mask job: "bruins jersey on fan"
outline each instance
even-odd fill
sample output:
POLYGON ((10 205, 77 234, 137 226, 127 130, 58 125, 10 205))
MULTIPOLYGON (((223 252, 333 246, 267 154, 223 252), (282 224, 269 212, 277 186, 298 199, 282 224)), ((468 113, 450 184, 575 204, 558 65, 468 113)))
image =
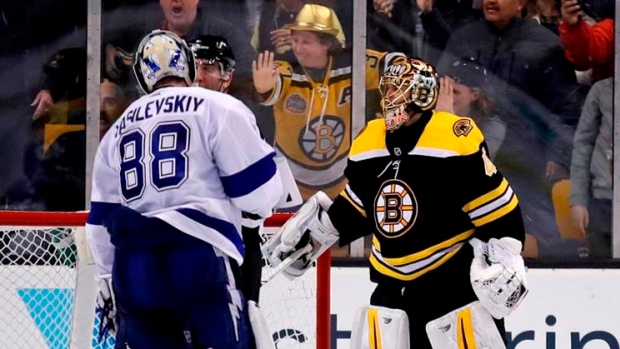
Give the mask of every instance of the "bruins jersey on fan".
MULTIPOLYGON (((523 242, 524 231, 517 197, 507 182, 488 157, 483 135, 473 120, 442 112, 427 112, 414 124, 386 134, 384 120, 372 120, 353 142, 345 173, 348 183, 329 210, 329 215, 335 227, 340 233, 340 244, 345 245, 362 235, 373 234, 370 261, 373 281, 409 282, 445 265, 464 248, 470 238, 477 237, 486 242, 491 237, 511 236, 523 242)), ((468 278, 471 261, 471 249, 468 245, 469 256, 447 268, 460 268, 468 278)), ((452 270, 444 275, 454 275, 452 270)))
MULTIPOLYGON (((343 172, 346 166, 346 158, 350 148, 352 118, 351 113, 352 79, 351 59, 347 54, 330 57, 322 81, 315 81, 307 71, 297 63, 293 65, 286 62, 279 62, 279 79, 271 94, 262 104, 269 106, 273 105, 275 122, 275 137, 276 149, 287 158, 293 174, 300 187, 304 201, 321 188, 333 199, 343 188, 345 182, 343 172)), ((394 58, 403 55, 396 53, 389 54, 366 50, 366 88, 376 89, 384 66, 394 58)))

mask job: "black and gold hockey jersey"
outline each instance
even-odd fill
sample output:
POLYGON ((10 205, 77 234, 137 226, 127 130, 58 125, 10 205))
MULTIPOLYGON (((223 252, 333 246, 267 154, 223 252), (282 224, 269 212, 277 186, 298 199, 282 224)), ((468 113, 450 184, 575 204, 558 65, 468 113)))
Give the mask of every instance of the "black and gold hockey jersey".
POLYGON ((373 234, 370 261, 373 280, 379 282, 383 280, 393 283, 410 282, 445 265, 459 269, 453 271, 468 276, 471 262, 471 248, 466 263, 446 263, 461 251, 470 238, 477 237, 484 241, 492 237, 511 236, 523 242, 524 232, 517 196, 489 158, 482 133, 472 120, 443 112, 427 112, 413 125, 386 133, 384 120, 372 120, 353 142, 345 172, 348 183, 329 210, 329 216, 341 235, 340 245, 344 245, 363 235, 373 234))
MULTIPOLYGON (((343 189, 345 181, 343 172, 353 136, 351 132, 352 122, 351 108, 352 86, 352 71, 350 55, 342 54, 329 58, 322 81, 314 81, 311 75, 297 63, 279 62, 279 79, 271 94, 262 104, 268 106, 273 106, 275 123, 275 148, 287 159, 294 177, 298 184, 304 200, 308 198, 320 189, 333 198, 343 189)), ((402 57, 401 53, 388 53, 366 50, 366 89, 376 89, 385 65, 398 57, 402 57)))

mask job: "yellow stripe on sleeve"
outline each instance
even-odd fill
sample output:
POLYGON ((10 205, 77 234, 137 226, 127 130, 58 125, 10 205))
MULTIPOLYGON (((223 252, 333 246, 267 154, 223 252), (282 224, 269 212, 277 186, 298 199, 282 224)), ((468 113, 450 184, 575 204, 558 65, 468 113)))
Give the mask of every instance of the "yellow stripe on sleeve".
POLYGON ((353 200, 352 200, 346 192, 344 189, 342 192, 341 190, 340 196, 341 196, 348 201, 351 205, 353 207, 364 217, 367 217, 365 210, 360 206, 353 200))
POLYGON ((519 202, 517 196, 513 194, 511 200, 505 205, 498 209, 476 219, 471 222, 477 227, 487 224, 507 214, 512 211, 516 207, 519 202))
POLYGON ((499 197, 505 192, 508 187, 508 183, 505 177, 497 188, 477 198, 463 206, 462 210, 467 213, 470 212, 499 197))

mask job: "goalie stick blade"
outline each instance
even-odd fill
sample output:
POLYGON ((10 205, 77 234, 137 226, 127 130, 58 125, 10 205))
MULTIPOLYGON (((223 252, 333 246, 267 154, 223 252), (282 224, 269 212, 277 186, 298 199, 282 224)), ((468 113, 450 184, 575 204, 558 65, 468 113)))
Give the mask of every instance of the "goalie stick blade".
POLYGON ((296 251, 292 254, 287 257, 275 266, 272 267, 270 266, 267 267, 267 273, 263 273, 263 277, 261 281, 264 284, 270 281, 279 274, 285 269, 290 266, 302 256, 305 254, 311 253, 313 247, 309 244, 304 247, 296 251))

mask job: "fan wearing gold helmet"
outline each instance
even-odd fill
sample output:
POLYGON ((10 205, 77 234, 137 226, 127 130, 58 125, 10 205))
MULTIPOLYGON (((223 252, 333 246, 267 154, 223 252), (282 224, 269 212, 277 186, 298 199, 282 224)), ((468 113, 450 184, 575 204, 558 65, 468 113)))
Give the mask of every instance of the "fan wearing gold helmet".
POLYGON ((322 252, 337 241, 341 247, 367 234, 372 234, 372 246, 369 260, 371 281, 377 284, 369 305, 358 310, 353 327, 351 348, 448 349, 477 348, 505 349, 503 318, 516 308, 528 292, 524 263, 520 255, 524 238, 524 231, 518 199, 508 183, 490 160, 483 134, 472 119, 434 110, 438 99, 439 81, 434 67, 418 59, 406 59, 390 65, 380 80, 382 118, 371 121, 353 142, 344 174, 348 182, 342 192, 332 201, 322 191, 312 196, 264 247, 272 263, 276 264, 294 252, 304 249, 302 257, 283 270, 293 277, 301 275, 322 252))
MULTIPOLYGON (((352 79, 351 58, 349 54, 343 54, 345 40, 340 22, 332 8, 307 3, 298 14, 294 22, 283 26, 291 31, 291 43, 296 62, 274 61, 274 53, 266 51, 260 54, 252 66, 254 86, 264 106, 273 106, 275 125, 275 143, 277 151, 287 159, 304 199, 308 198, 318 190, 324 190, 332 199, 344 188, 345 180, 343 173, 351 143, 351 109, 352 79)), ((366 50, 367 89, 377 89, 379 78, 385 67, 393 58, 403 56, 400 54, 389 54, 366 50)))

